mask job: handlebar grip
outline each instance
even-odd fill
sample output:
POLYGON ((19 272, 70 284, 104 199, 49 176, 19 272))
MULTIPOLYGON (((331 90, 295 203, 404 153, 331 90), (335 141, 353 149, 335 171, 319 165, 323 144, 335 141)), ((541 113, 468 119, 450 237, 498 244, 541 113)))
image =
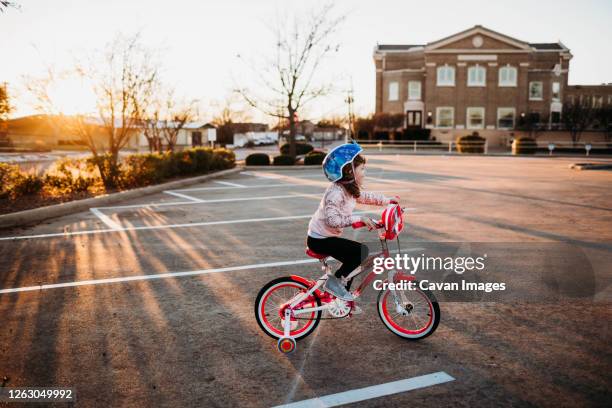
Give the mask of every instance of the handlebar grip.
POLYGON ((365 226, 365 223, 363 221, 360 221, 352 223, 352 227, 355 229, 361 228, 365 226))

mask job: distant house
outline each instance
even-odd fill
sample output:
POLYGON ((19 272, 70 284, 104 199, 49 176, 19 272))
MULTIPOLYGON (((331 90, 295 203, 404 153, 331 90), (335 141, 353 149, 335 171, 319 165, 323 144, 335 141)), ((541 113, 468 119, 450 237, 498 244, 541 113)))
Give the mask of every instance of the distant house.
MULTIPOLYGON (((188 122, 179 130, 176 142, 175 149, 180 150, 193 147, 210 145, 211 142, 215 142, 217 133, 215 126, 209 123, 201 122, 188 122)), ((143 151, 149 150, 149 143, 143 132, 139 131, 137 136, 138 142, 138 150, 143 151)), ((165 126, 173 127, 173 123, 167 123, 161 122, 157 125, 161 128, 165 126)), ((166 148, 167 144, 162 136, 162 150, 166 148)))
POLYGON ((313 130, 311 140, 316 141, 332 141, 340 139, 345 135, 346 130, 338 126, 332 126, 326 127, 316 126, 313 130))

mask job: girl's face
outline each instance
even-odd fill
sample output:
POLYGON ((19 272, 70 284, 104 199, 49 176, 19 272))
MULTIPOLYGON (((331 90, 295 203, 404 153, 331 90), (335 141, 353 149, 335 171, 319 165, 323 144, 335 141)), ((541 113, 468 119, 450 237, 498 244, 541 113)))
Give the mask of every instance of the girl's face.
POLYGON ((366 169, 365 168, 365 163, 359 165, 354 168, 355 174, 355 179, 356 183, 360 186, 363 185, 363 182, 365 178, 366 169))

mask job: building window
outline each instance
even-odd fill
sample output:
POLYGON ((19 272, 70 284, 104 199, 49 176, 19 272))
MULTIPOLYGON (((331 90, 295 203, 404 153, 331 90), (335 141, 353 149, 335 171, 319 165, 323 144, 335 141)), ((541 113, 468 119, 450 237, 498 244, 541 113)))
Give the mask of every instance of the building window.
POLYGON ((543 83, 540 81, 534 81, 529 83, 529 100, 543 100, 543 83))
POLYGON ((485 109, 482 107, 467 107, 467 129, 484 129, 484 117, 485 109))
POLYGON ((567 102, 572 105, 573 105, 575 100, 574 95, 568 95, 567 98, 567 102))
POLYGON ((436 127, 441 128, 452 128, 454 125, 454 107, 436 107, 436 127))
POLYGON ((455 67, 446 65, 445 66, 441 66, 437 68, 437 86, 455 86, 455 67))
POLYGON ((388 100, 391 101, 397 101, 399 98, 399 86, 398 82, 389 82, 389 91, 388 100))
POLYGON ((607 103, 608 105, 612 105, 612 95, 608 95, 607 103))
POLYGON ((507 65, 500 68, 499 73, 499 86, 504 87, 512 87, 517 86, 517 71, 516 67, 511 66, 507 65))
POLYGON ((593 108, 599 108, 603 107, 603 96, 594 95, 592 101, 593 108))
POLYGON ((500 129, 510 129, 514 128, 515 120, 515 108, 498 108, 497 113, 497 127, 500 129))
POLYGON ((408 99, 411 100, 421 100, 421 82, 419 81, 409 81, 408 86, 408 99))
POLYGON ((552 85, 552 100, 557 102, 560 101, 560 83, 558 82, 553 82, 552 85))
POLYGON ((477 66, 472 66, 468 68, 468 81, 467 86, 473 86, 482 87, 486 86, 486 70, 484 67, 476 65, 477 66))

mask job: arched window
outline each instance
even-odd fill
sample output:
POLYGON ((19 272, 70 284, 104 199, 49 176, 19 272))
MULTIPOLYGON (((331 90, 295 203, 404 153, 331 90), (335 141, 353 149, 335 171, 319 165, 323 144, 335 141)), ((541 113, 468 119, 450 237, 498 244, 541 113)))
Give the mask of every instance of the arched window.
POLYGON ((445 65, 437 68, 437 86, 455 86, 455 68, 452 66, 445 65))
POLYGON ((468 67, 468 81, 467 86, 486 86, 486 70, 484 67, 477 65, 468 67))
POLYGON ((499 70, 499 86, 503 86, 510 87, 517 86, 517 68, 509 65, 505 65, 507 66, 502 66, 499 70))

